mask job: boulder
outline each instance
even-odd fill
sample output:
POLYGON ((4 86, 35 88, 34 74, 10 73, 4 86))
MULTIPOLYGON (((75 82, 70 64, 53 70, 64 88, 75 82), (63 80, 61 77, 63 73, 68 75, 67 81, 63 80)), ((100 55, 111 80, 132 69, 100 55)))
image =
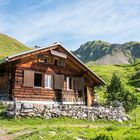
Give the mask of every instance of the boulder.
POLYGON ((45 108, 46 107, 42 104, 33 104, 33 107, 37 110, 41 110, 42 112, 45 108))
POLYGON ((66 117, 67 115, 68 114, 64 111, 62 111, 61 113, 61 117, 62 116, 66 117))

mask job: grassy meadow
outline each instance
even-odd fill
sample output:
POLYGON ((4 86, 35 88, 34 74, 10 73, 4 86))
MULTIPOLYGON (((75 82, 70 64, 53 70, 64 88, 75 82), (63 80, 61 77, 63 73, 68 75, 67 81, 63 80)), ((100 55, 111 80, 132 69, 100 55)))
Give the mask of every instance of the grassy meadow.
MULTIPOLYGON (((122 123, 116 122, 115 121, 99 120, 95 121, 95 122, 87 120, 82 120, 67 118, 55 118, 48 120, 43 119, 45 118, 31 118, 11 119, 6 118, 2 112, 0 115, 0 140, 1 138, 5 139, 9 140, 13 139, 20 140, 69 140, 67 139, 75 140, 81 139, 88 140, 100 140, 100 136, 108 136, 108 138, 112 138, 114 140, 139 140, 140 138, 140 133, 139 135, 140 127, 140 114, 136 116, 137 118, 135 123, 135 118, 130 121, 122 123)), ((133 116, 135 111, 139 111, 140 107, 139 107, 129 115, 133 116)))

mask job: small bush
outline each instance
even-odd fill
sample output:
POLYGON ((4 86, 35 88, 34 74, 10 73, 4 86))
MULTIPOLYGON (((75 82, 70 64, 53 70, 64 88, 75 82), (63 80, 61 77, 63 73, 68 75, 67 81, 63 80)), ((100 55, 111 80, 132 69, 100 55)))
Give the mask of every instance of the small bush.
POLYGON ((113 136, 106 133, 102 133, 93 140, 113 140, 113 136))

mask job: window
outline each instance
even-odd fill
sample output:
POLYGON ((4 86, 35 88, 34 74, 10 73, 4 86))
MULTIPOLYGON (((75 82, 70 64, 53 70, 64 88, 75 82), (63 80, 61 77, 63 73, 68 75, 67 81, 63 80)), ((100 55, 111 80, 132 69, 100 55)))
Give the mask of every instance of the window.
POLYGON ((42 87, 42 74, 39 73, 35 73, 34 76, 34 86, 38 87, 42 87))
POLYGON ((68 90, 72 90, 74 87, 74 81, 72 77, 67 77, 67 88, 68 90))
POLYGON ((59 65, 63 67, 65 67, 65 60, 60 60, 59 65))
POLYGON ((44 63, 48 64, 49 62, 49 58, 46 57, 44 60, 44 63))
POLYGON ((56 66, 58 66, 58 59, 55 59, 54 64, 56 66))
POLYGON ((52 76, 53 75, 45 75, 45 88, 52 88, 53 83, 52 76))

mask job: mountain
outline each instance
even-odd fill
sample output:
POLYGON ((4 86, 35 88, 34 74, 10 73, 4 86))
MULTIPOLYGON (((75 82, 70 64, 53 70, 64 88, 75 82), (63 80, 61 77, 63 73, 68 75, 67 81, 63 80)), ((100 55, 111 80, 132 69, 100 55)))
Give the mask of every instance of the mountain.
POLYGON ((15 39, 8 36, 0 33, 0 59, 1 59, 7 56, 15 54, 26 51, 31 50, 31 48, 30 48, 25 45, 21 43, 15 39))
POLYGON ((80 48, 75 51, 72 52, 73 54, 79 58, 79 59, 85 63, 91 63, 99 65, 116 64, 132 64, 135 62, 136 62, 140 61, 140 42, 135 42, 133 41, 122 44, 111 44, 107 42, 98 40, 99 41, 90 41, 80 46, 80 48))

